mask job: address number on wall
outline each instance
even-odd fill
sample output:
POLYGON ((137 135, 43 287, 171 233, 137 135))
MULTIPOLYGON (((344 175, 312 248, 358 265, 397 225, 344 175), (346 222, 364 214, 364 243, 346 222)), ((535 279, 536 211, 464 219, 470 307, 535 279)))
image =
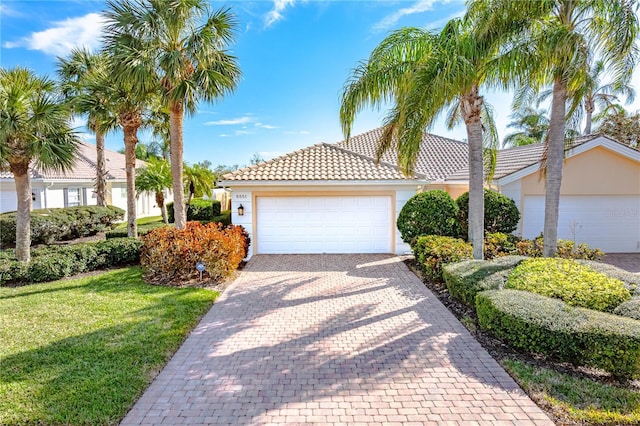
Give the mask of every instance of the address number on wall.
POLYGON ((235 200, 242 201, 246 201, 250 199, 250 193, 238 192, 240 193, 234 193, 233 195, 233 199, 235 200))

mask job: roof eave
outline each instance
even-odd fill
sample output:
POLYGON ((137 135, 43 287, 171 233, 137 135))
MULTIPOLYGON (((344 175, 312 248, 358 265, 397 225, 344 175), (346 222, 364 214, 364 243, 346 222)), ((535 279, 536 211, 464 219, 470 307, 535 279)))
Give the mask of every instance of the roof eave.
POLYGON ((216 183, 218 187, 227 187, 274 186, 325 186, 329 185, 334 186, 356 186, 379 185, 413 186, 418 185, 425 185, 431 182, 425 179, 392 179, 390 180, 295 180, 222 180, 216 183))

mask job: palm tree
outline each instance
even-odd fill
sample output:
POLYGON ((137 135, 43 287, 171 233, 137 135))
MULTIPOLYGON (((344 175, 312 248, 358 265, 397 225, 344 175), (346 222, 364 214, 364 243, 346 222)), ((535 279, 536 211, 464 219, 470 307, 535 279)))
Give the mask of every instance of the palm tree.
POLYGON ((167 212, 165 204, 164 193, 165 189, 171 188, 172 184, 171 172, 169 162, 163 159, 151 158, 147 161, 147 167, 138 168, 135 183, 138 196, 143 192, 154 192, 156 203, 161 210, 162 219, 165 224, 168 224, 167 212))
POLYGON ((557 232, 567 118, 572 116, 583 100, 584 87, 590 83, 590 65, 598 54, 612 72, 614 81, 627 81, 637 57, 636 41, 639 28, 638 18, 634 10, 635 0, 614 1, 606 0, 521 0, 517 2, 510 0, 472 0, 469 5, 471 13, 475 18, 478 34, 491 34, 508 26, 519 25, 521 29, 504 47, 505 52, 498 61, 496 68, 502 71, 502 76, 517 80, 521 87, 530 86, 536 88, 552 84, 552 98, 545 164, 545 198, 544 255, 549 258, 555 255, 557 244, 557 232), (518 63, 518 68, 507 68, 503 65, 518 63))
POLYGON ((188 192, 187 200, 186 204, 190 204, 191 200, 194 196, 201 197, 204 195, 211 197, 213 188, 214 188, 216 177, 213 171, 208 168, 198 164, 191 166, 185 163, 184 166, 184 183, 188 192))
POLYGON ((38 77, 28 69, 18 67, 8 70, 0 68, 0 168, 10 170, 14 177, 17 196, 16 259, 20 261, 29 261, 31 240, 30 231, 30 215, 32 199, 29 169, 34 165, 41 170, 68 171, 73 166, 76 156, 78 139, 69 126, 70 111, 66 104, 59 101, 53 82, 45 77, 38 77))
POLYGON ((107 22, 107 44, 118 46, 118 59, 124 66, 120 77, 146 87, 157 85, 160 87, 163 103, 168 107, 170 115, 170 150, 176 227, 181 230, 186 224, 183 185, 183 124, 184 112, 194 113, 199 101, 211 102, 234 90, 241 74, 235 58, 225 50, 232 41, 236 22, 229 9, 221 9, 211 13, 209 9, 209 2, 205 0, 185 0, 168 2, 163 0, 139 0, 135 2, 128 0, 108 0, 107 22))
POLYGON ((392 33, 375 48, 368 60, 355 68, 343 91, 340 116, 345 139, 349 139, 355 115, 366 105, 379 106, 391 100, 394 104, 385 121, 385 131, 378 145, 378 158, 396 142, 399 166, 405 174, 412 174, 424 131, 430 127, 443 109, 450 106, 448 123, 451 128, 456 122, 463 121, 466 125, 469 150, 469 206, 469 236, 473 246, 474 259, 483 258, 484 215, 483 174, 483 146, 496 146, 497 137, 489 109, 480 93, 480 86, 492 84, 487 66, 495 53, 497 37, 477 38, 471 30, 472 26, 469 20, 454 19, 448 23, 439 34, 415 28, 403 28, 392 33))
POLYGON ((88 119, 87 126, 96 135, 96 187, 97 205, 106 206, 106 171, 104 151, 104 139, 106 134, 117 127, 117 118, 113 111, 109 110, 107 96, 108 88, 91 82, 92 73, 104 73, 106 66, 106 58, 104 54, 93 54, 85 49, 73 49, 67 58, 58 57, 57 73, 62 83, 62 93, 72 106, 74 113, 81 115, 86 115, 88 119))
POLYGON ((506 136, 503 141, 503 146, 521 146, 544 142, 549 126, 549 121, 546 110, 538 109, 529 106, 525 106, 515 111, 511 117, 512 121, 508 124, 507 128, 514 128, 520 131, 513 133, 506 136))

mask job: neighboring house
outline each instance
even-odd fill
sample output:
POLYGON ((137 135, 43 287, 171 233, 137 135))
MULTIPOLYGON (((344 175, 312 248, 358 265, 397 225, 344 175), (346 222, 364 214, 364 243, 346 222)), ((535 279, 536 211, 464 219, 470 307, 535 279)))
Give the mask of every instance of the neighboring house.
MULTIPOLYGON (((30 171, 31 184, 33 196, 33 209, 50 208, 58 208, 85 205, 96 205, 97 199, 95 191, 96 167, 96 147, 83 141, 79 146, 76 162, 71 171, 65 174, 54 172, 43 172, 34 167, 30 171)), ((119 207, 126 211, 127 199, 126 188, 125 155, 105 149, 105 159, 107 175, 107 204, 119 207)), ((0 212, 16 211, 17 206, 17 199, 14 180, 12 172, 0 172, 0 212)), ((155 202, 155 194, 149 193, 142 193, 137 201, 137 213, 139 217, 155 215, 160 215, 160 211, 155 202)), ((146 163, 136 159, 136 167, 143 167, 146 163)), ((172 196, 167 196, 168 190, 165 194, 166 202, 172 201, 172 196)))
MULTIPOLYGON (((401 209, 409 198, 418 192, 433 189, 443 189, 455 198, 468 190, 467 144, 425 133, 416 164, 414 176, 406 177, 398 170, 396 156, 392 149, 382 157, 378 165, 375 160, 376 142, 382 130, 376 129, 337 144, 320 144, 305 148, 264 163, 247 167, 224 176, 218 185, 232 190, 232 221, 247 228, 252 240, 251 254, 296 253, 406 253, 410 248, 401 239, 395 223, 401 209), (238 214, 242 204, 243 216, 238 214)), ((558 237, 588 244, 608 252, 640 252, 640 153, 607 137, 594 135, 577 140, 574 148, 568 151, 564 168, 558 237)), ((519 207, 522 217, 517 233, 530 238, 542 233, 544 218, 544 183, 539 171, 544 151, 544 145, 533 145, 500 151, 495 176, 491 186, 513 199, 519 207)))

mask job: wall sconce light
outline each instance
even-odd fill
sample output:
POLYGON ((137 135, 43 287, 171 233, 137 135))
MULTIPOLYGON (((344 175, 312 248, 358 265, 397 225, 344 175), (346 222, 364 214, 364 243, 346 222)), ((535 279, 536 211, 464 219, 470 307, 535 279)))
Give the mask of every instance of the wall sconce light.
POLYGON ((238 208, 238 214, 239 216, 243 216, 244 214, 244 208, 242 204, 240 204, 238 208))

